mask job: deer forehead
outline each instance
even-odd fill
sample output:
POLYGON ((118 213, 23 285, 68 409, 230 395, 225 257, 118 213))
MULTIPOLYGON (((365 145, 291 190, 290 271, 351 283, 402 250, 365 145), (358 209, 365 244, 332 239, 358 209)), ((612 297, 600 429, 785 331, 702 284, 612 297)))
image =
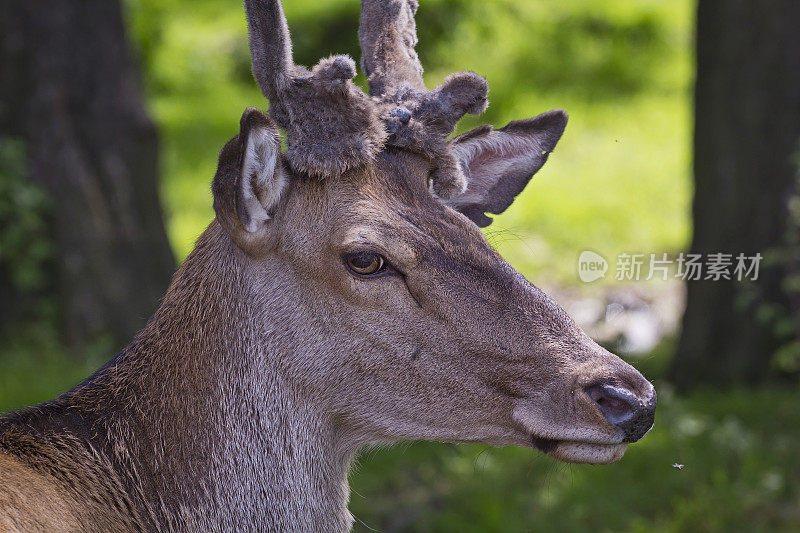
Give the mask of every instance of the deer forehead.
POLYGON ((402 175, 372 168, 369 172, 329 178, 324 180, 308 179, 294 191, 294 209, 287 210, 290 214, 280 216, 285 241, 297 254, 310 258, 329 254, 338 255, 355 251, 372 251, 383 255, 397 266, 411 268, 424 263, 444 267, 450 262, 447 258, 474 263, 494 262, 496 258, 480 230, 466 218, 440 203, 424 185, 424 177, 402 175))

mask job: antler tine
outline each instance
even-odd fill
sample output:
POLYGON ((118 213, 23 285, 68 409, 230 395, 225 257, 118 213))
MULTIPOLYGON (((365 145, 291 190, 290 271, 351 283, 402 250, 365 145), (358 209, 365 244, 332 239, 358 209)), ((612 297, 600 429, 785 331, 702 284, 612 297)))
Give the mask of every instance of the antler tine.
POLYGON ((357 72, 352 58, 341 55, 328 57, 309 70, 293 63, 288 25, 279 0, 245 0, 249 31, 253 74, 263 94, 270 100, 269 113, 276 123, 286 131, 288 148, 286 154, 290 166, 296 171, 320 177, 333 176, 369 162, 383 147, 387 134, 380 120, 375 104, 351 81, 357 72))
POLYGON ((453 131, 458 120, 466 113, 479 114, 486 108, 488 87, 485 79, 472 72, 460 72, 448 76, 441 85, 431 91, 426 90, 423 79, 423 69, 415 50, 417 42, 415 16, 419 0, 362 0, 359 36, 362 52, 362 69, 368 80, 370 94, 379 104, 384 125, 389 136, 387 144, 425 154, 438 164, 431 177, 434 193, 445 198, 465 189, 467 180, 449 148, 447 136, 453 131))
POLYGON ((370 95, 375 96, 391 95, 403 86, 416 91, 424 91, 423 69, 414 48, 417 43, 416 27, 414 17, 418 7, 418 0, 362 0, 359 36, 362 52, 361 67, 368 80, 370 95))
POLYGON ((361 0, 362 7, 359 34, 362 51, 362 68, 368 80, 370 95, 377 98, 385 106, 383 116, 389 132, 396 135, 389 142, 395 144, 399 141, 398 130, 412 118, 426 127, 444 135, 451 133, 459 119, 466 113, 477 114, 485 110, 488 87, 485 79, 472 72, 460 72, 451 75, 438 87, 431 91, 426 90, 423 79, 423 69, 415 50, 417 42, 416 27, 414 17, 418 8, 418 0, 361 0))
POLYGON ((263 94, 271 100, 277 97, 281 90, 288 85, 293 65, 291 40, 287 22, 281 4, 279 0, 244 0, 248 23, 250 48, 253 74, 256 81, 263 94))

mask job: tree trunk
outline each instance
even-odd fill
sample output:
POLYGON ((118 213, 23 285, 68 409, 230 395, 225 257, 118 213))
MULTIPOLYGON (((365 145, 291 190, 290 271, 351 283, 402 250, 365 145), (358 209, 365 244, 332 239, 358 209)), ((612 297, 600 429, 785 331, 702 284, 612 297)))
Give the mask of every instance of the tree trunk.
POLYGON ((59 303, 59 316, 67 342, 79 346, 99 336, 111 334, 118 346, 127 341, 144 323, 155 308, 166 287, 174 267, 157 192, 157 141, 155 129, 145 112, 138 75, 124 31, 120 3, 115 0, 1 0, 3 14, 0 18, 0 137, 22 139, 27 151, 27 175, 50 195, 50 235, 55 248, 50 287, 59 303))
POLYGON ((796 0, 699 0, 697 15, 697 75, 695 93, 694 171, 696 188, 693 207, 694 229, 692 252, 706 254, 718 252, 766 255, 757 281, 748 284, 736 281, 688 281, 688 297, 682 333, 671 376, 677 386, 686 387, 705 383, 722 384, 760 382, 771 375, 770 361, 776 349, 787 341, 776 333, 775 313, 791 317, 795 311, 782 285, 791 267, 779 258, 786 253, 786 235, 791 231, 788 214, 789 201, 797 192, 797 170, 794 160, 800 137, 800 3, 796 0))

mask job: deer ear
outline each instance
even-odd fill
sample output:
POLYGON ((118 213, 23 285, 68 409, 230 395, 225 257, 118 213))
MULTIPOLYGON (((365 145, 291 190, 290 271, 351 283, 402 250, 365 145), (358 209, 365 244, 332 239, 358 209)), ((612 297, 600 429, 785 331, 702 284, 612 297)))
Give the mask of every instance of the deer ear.
POLYGON ((463 193, 445 201, 447 205, 461 212, 482 228, 488 226, 493 220, 484 213, 499 214, 506 210, 535 174, 544 164, 563 133, 567 122, 567 114, 562 110, 553 110, 533 118, 511 122, 501 129, 493 130, 491 126, 482 126, 453 139, 451 147, 467 180, 467 188, 463 193))
MULTIPOLYGON (((255 232, 267 221, 271 218, 270 213, 281 198, 287 182, 283 167, 279 132, 273 123, 265 123, 261 120, 251 120, 246 132, 246 140, 243 144, 244 148, 237 192, 237 205, 239 218, 246 230, 251 233, 255 232)), ((259 119, 267 118, 259 112, 259 119)))
POLYGON ((271 118, 255 108, 248 108, 241 117, 239 134, 221 150, 218 169, 212 185, 214 196, 214 207, 221 224, 232 234, 240 232, 256 234, 267 224, 287 185, 288 174, 284 167, 279 131, 271 118))

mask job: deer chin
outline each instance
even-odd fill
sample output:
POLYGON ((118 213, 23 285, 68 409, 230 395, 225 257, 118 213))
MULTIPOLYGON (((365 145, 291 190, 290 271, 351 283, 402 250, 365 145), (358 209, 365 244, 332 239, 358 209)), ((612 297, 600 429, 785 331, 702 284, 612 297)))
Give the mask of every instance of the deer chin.
POLYGON ((621 459, 627 448, 627 443, 606 444, 587 442, 549 439, 532 436, 531 440, 534 447, 546 454, 560 461, 574 463, 607 464, 614 463, 621 459))

